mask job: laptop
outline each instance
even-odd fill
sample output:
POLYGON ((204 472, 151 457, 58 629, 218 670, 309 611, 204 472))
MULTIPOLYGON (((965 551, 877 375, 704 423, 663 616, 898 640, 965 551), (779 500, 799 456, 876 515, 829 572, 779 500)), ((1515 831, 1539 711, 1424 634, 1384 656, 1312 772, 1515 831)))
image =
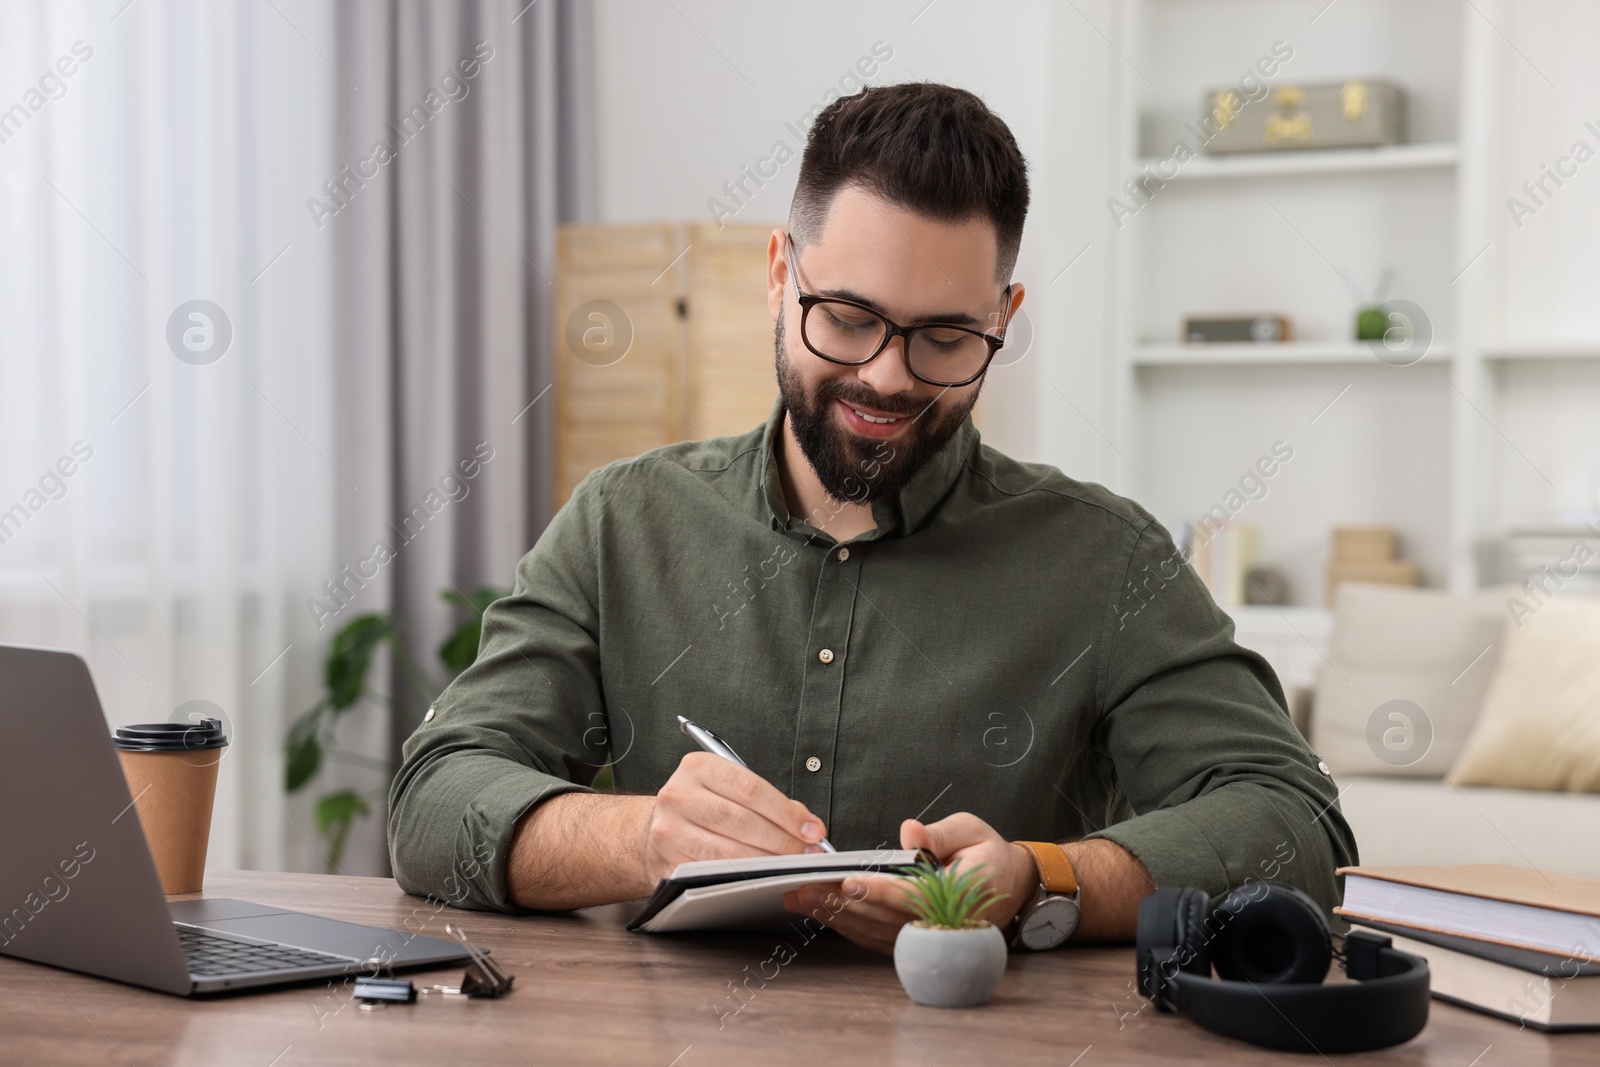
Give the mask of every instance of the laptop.
POLYGON ((280 985, 375 971, 381 959, 394 969, 432 967, 468 960, 470 954, 460 942, 330 919, 234 899, 210 898, 166 902, 87 664, 72 652, 0 645, 0 954, 184 996, 280 985))

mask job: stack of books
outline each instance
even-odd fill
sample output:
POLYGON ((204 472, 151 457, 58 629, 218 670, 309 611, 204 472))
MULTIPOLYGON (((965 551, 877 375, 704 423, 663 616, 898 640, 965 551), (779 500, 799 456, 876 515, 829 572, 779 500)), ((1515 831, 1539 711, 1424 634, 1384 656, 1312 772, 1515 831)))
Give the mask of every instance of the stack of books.
POLYGON ((1442 867, 1345 868, 1344 904, 1335 910, 1355 925, 1368 927, 1390 936, 1395 948, 1429 960, 1432 996, 1544 1031, 1600 1030, 1600 881, 1503 865, 1466 865, 1442 867))
POLYGON ((1590 594, 1600 591, 1600 516, 1583 522, 1513 524, 1508 527, 1503 546, 1502 567, 1504 580, 1519 584, 1530 578, 1538 578, 1535 588, 1541 588, 1545 597, 1557 590, 1566 590, 1569 585, 1590 594))
POLYGON ((1335 604, 1335 592, 1339 584, 1346 581, 1403 586, 1417 586, 1420 580, 1418 564, 1398 559, 1398 536, 1394 528, 1386 526, 1340 526, 1333 529, 1332 554, 1326 568, 1325 602, 1329 607, 1335 604))
POLYGON ((1256 545, 1256 529, 1250 524, 1232 521, 1221 521, 1209 516, 1193 523, 1181 523, 1170 529, 1177 547, 1210 591, 1215 601, 1221 606, 1237 606, 1248 602, 1246 576, 1254 564, 1256 545))

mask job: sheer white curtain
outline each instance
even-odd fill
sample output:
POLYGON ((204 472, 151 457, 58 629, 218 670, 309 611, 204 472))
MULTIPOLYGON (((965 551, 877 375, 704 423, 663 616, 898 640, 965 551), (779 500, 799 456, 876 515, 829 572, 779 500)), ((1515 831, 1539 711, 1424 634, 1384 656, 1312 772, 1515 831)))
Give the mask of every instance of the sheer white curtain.
POLYGON ((312 0, 247 3, 106 0, 92 3, 0 1, 0 641, 73 648, 86 655, 112 724, 174 718, 196 699, 217 706, 230 721, 234 744, 223 762, 211 846, 213 865, 318 867, 311 820, 282 796, 280 747, 288 719, 314 699, 323 642, 303 604, 335 571, 335 502, 367 491, 334 467, 332 241, 314 225, 305 204, 335 175, 332 97, 355 90, 331 63, 334 9, 312 0))

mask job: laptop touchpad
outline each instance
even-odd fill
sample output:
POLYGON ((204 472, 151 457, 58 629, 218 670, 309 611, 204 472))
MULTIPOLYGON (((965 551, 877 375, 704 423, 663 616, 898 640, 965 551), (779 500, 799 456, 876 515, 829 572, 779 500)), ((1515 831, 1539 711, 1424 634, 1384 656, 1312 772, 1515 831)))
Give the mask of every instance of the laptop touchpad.
POLYGON ((297 913, 288 912, 272 915, 261 915, 196 923, 206 929, 342 955, 362 960, 383 956, 394 959, 403 955, 409 939, 400 932, 297 913))
POLYGON ((222 920, 255 916, 288 914, 287 910, 261 904, 227 898, 203 898, 169 902, 168 909, 173 920, 181 923, 199 924, 222 920))
POLYGON ((387 931, 315 916, 292 913, 282 913, 205 921, 196 924, 206 929, 337 954, 364 960, 380 954, 383 948, 391 942, 390 954, 402 947, 400 937, 387 931))

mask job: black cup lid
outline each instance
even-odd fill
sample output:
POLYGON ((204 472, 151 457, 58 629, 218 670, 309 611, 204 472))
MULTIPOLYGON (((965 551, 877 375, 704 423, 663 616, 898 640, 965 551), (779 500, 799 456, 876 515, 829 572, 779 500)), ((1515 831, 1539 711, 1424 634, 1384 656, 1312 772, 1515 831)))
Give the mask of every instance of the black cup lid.
POLYGON ((151 752, 177 752, 224 748, 228 743, 221 720, 207 717, 198 723, 167 723, 143 724, 119 728, 115 731, 114 742, 117 749, 124 751, 151 752))

